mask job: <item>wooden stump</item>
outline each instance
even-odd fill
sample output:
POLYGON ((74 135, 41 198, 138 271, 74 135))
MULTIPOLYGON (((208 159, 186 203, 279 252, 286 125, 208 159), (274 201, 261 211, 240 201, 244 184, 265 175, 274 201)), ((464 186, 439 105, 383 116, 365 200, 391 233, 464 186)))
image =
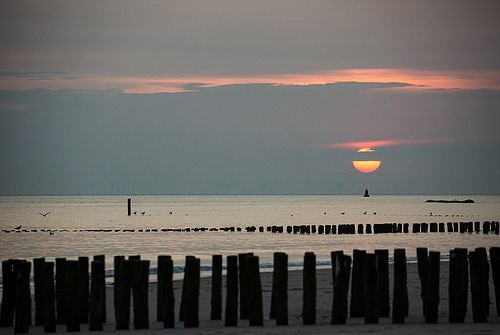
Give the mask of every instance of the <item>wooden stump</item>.
POLYGON ((196 258, 190 258, 186 260, 185 275, 185 279, 184 284, 186 285, 185 289, 185 293, 184 314, 184 325, 186 328, 197 327, 199 326, 199 302, 200 280, 200 259, 196 258))
POLYGON ((449 273, 449 285, 448 289, 449 303, 449 323, 463 323, 466 315, 468 295, 468 272, 467 249, 456 249, 450 250, 449 273))
POLYGON ((91 282, 90 293, 89 316, 89 331, 102 330, 104 325, 102 325, 104 317, 103 315, 105 310, 105 303, 104 305, 105 298, 104 294, 105 290, 104 280, 105 274, 105 264, 101 261, 92 261, 91 266, 91 282))
POLYGON ((303 308, 302 312, 304 325, 315 324, 316 318, 316 258, 315 254, 311 252, 306 252, 304 258, 303 283, 303 308))
POLYGON ((56 332, 56 318, 55 301, 54 278, 54 262, 44 262, 43 267, 43 295, 44 331, 46 333, 52 332, 56 332))
POLYGON ((238 318, 238 257, 239 256, 227 256, 227 262, 226 297, 225 320, 225 326, 237 326, 238 318))
POLYGON ((408 302, 407 275, 405 249, 394 249, 394 282, 393 305, 393 312, 392 319, 393 323, 405 323, 405 317, 408 316, 408 311, 409 307, 408 302))
POLYGON ((332 252, 333 286, 333 296, 332 313, 331 324, 345 324, 348 316, 348 298, 349 284, 351 265, 351 257, 344 255, 342 251, 338 252, 332 252), (333 261, 335 258, 335 264, 333 261))
POLYGON ((24 261, 14 263, 15 289, 15 312, 14 333, 18 334, 21 333, 28 333, 31 322, 31 300, 30 283, 31 263, 24 261))
POLYGON ((365 302, 364 315, 366 324, 374 324, 378 323, 378 295, 376 254, 367 253, 365 257, 365 267, 364 271, 365 275, 365 302))
POLYGON ((350 317, 364 317, 365 299, 365 261, 366 251, 354 249, 353 252, 352 278, 351 287, 351 292, 350 317))
POLYGON ((212 274, 211 297, 211 320, 220 320, 222 317, 222 255, 212 255, 212 274))
POLYGON ((141 260, 137 261, 132 261, 132 289, 133 301, 134 323, 134 329, 149 329, 149 312, 148 295, 149 273, 149 267, 150 263, 149 260, 141 260))
POLYGON ((390 305, 389 272, 389 252, 386 248, 382 250, 375 250, 375 254, 377 259, 377 271, 378 293, 378 309, 380 317, 390 317, 390 305))
POLYGON ((245 263, 246 261, 246 270, 248 309, 248 317, 250 326, 263 326, 263 313, 262 290, 259 267, 259 256, 246 256, 245 263))
POLYGON ((428 259, 427 282, 427 287, 425 299, 424 303, 426 304, 425 311, 426 311, 425 318, 425 323, 437 323, 438 321, 439 292, 440 263, 440 252, 430 251, 428 259))

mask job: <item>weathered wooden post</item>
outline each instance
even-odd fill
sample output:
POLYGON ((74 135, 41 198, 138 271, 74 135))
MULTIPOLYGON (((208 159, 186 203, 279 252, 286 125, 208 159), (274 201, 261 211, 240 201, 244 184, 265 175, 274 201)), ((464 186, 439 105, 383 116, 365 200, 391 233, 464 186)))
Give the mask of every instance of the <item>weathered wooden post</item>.
POLYGON ((378 293, 378 309, 380 317, 390 317, 390 309, 389 268, 389 252, 386 248, 381 250, 375 250, 375 254, 377 259, 377 271, 378 293))
POLYGON ((131 216, 131 211, 132 213, 131 208, 131 198, 128 198, 127 202, 128 206, 127 204, 128 210, 128 216, 131 216))
POLYGON ((352 278, 351 287, 351 292, 350 317, 364 317, 365 299, 365 261, 366 251, 362 250, 354 249, 353 252, 352 278))
POLYGON ((102 317, 102 323, 106 323, 106 256, 104 255, 94 255, 94 261, 101 262, 104 264, 104 274, 101 278, 101 287, 103 288, 102 293, 102 297, 103 297, 101 301, 102 306, 100 307, 102 311, 101 315, 102 317))
POLYGON ((79 289, 79 268, 79 261, 73 260, 67 260, 65 263, 65 292, 66 300, 65 298, 66 314, 66 332, 79 332, 80 330, 80 294, 78 293, 79 289))
POLYGON ((227 256, 226 297, 225 320, 225 326, 237 326, 238 318, 238 260, 238 256, 234 255, 235 256, 227 256))
POLYGON ((371 224, 366 224, 366 234, 371 234, 372 232, 372 228, 371 224))
POLYGON ((211 320, 220 320, 222 317, 222 260, 223 262, 222 255, 212 255, 212 275, 211 298, 211 320))
POLYGON ((79 299, 80 305, 79 309, 80 317, 80 323, 83 324, 88 323, 89 313, 89 257, 78 257, 79 267, 79 279, 78 283, 79 287, 78 294, 79 292, 79 299))
POLYGON ((496 304, 497 316, 500 316, 500 247, 491 247, 490 250, 490 262, 491 264, 493 281, 495 289, 495 298, 496 304))
POLYGON ((171 256, 159 255, 157 259, 157 309, 156 318, 157 322, 162 322, 164 317, 165 311, 165 291, 166 270, 167 272, 166 265, 167 265, 166 260, 171 258, 171 256))
POLYGON ((31 305, 30 301, 31 297, 30 286, 30 281, 31 263, 24 261, 14 263, 15 289, 15 312, 14 333, 28 333, 31 322, 31 305))
POLYGON ((427 287, 428 279, 427 281, 428 269, 428 248, 417 248, 417 253, 418 271, 421 287, 421 294, 420 294, 422 302, 423 310, 423 316, 426 317, 426 309, 427 305, 425 300, 427 296, 427 287))
POLYGON ((149 327, 148 286, 149 282, 149 267, 150 263, 149 260, 141 260, 139 261, 132 261, 132 290, 133 300, 134 322, 134 329, 148 329, 149 327))
POLYGON ((276 252, 274 255, 274 264, 273 275, 272 292, 270 314, 270 318, 276 318, 276 325, 288 325, 288 296, 287 292, 288 284, 288 254, 281 252, 276 252))
POLYGON ((449 233, 454 231, 453 228, 453 223, 451 222, 447 222, 447 232, 449 232, 449 233))
POLYGON ((444 233, 445 231, 445 224, 444 222, 440 222, 439 225, 439 231, 440 233, 444 233))
POLYGON ((364 315, 366 324, 371 324, 378 323, 378 294, 377 271, 376 254, 367 253, 365 256, 365 266, 364 270, 365 278, 365 285, 366 289, 365 298, 365 306, 364 315))
POLYGON ((343 254, 341 250, 340 252, 332 252, 332 258, 333 284, 333 289, 334 297, 333 295, 332 313, 331 324, 345 324, 348 316, 348 297, 351 262, 351 257, 343 254))
POLYGON ((114 256, 114 269, 115 273, 114 284, 114 304, 115 310, 116 330, 120 330, 129 329, 130 317, 131 293, 131 282, 132 266, 130 260, 125 260, 125 256, 114 256))
POLYGON ((246 277, 247 283, 248 305, 248 317, 250 326, 263 326, 263 313, 262 290, 259 268, 259 256, 246 256, 246 277))
POLYGON ((449 301, 449 323, 463 323, 467 311, 468 289, 468 272, 467 249, 461 249, 457 248, 450 251, 449 274, 449 285, 448 289, 449 301))
POLYGON ((246 273, 246 256, 253 256, 253 253, 242 253, 238 255, 239 267, 239 274, 240 296, 240 319, 248 319, 248 299, 246 273))
POLYGON ((475 250, 479 255, 479 259, 481 263, 481 268, 483 272, 482 281, 484 296, 485 301, 484 302, 486 311, 486 315, 489 316, 490 314, 490 306, 489 283, 489 266, 486 248, 482 247, 480 248, 476 248, 475 250))
POLYGON ((65 276, 66 270, 65 271, 66 265, 66 258, 56 258, 55 263, 56 261, 56 302, 57 320, 57 324, 66 324, 66 316, 67 312, 66 305, 66 280, 65 276))
POLYGON ((184 276, 181 294, 181 298, 179 312, 179 321, 184 321, 185 297, 186 283, 186 268, 188 260, 189 259, 194 259, 195 257, 196 256, 188 255, 184 257, 186 258, 185 259, 184 276))
POLYGON ((331 228, 331 234, 337 234, 337 227, 336 225, 332 225, 331 228))
POLYGON ((412 228, 412 232, 415 233, 420 233, 421 228, 420 227, 420 223, 413 223, 412 228))
POLYGON ((406 258, 405 253, 405 249, 394 249, 394 283, 393 304, 393 308, 392 323, 405 323, 405 318, 408 314, 408 309, 409 307, 408 302, 407 279, 406 258))
POLYGON ((54 262, 43 262, 43 294, 44 332, 48 333, 51 332, 56 332, 56 321, 55 302, 54 279, 54 262))
POLYGON ((302 312, 304 325, 315 324, 316 318, 316 255, 312 252, 306 252, 304 258, 303 283, 303 308, 302 312))
POLYGON ((199 326, 199 301, 200 279, 200 259, 194 257, 186 259, 185 275, 185 279, 184 283, 186 286, 185 290, 184 317, 184 325, 186 328, 197 327, 199 326))
POLYGON ((440 262, 440 252, 430 251, 428 258, 427 283, 427 287, 426 294, 424 302, 426 306, 424 309, 425 311, 425 323, 438 323, 439 290, 440 262))
POLYGON ((103 328, 103 319, 105 319, 104 313, 105 311, 105 303, 104 305, 105 298, 104 294, 105 290, 105 280, 104 282, 105 274, 105 267, 104 262, 100 261, 91 261, 91 282, 90 293, 89 316, 89 331, 102 330, 103 328))
POLYGON ((14 264, 15 260, 8 260, 2 262, 2 274, 3 282, 2 297, 0 317, 0 327, 12 327, 13 325, 15 310, 15 285, 14 264))
MULTIPOLYGON (((161 296, 163 314, 161 318, 164 328, 175 328, 175 300, 173 288, 173 261, 170 256, 164 256, 159 258, 158 271, 158 275, 162 277, 161 286, 162 298, 161 296), (160 264, 162 264, 161 267, 161 274, 160 271, 160 264)), ((160 285, 160 282, 157 283, 160 285)))
POLYGON ((485 279, 483 274, 485 274, 483 261, 480 252, 476 251, 469 252, 470 267, 471 287, 472 308, 473 316, 473 322, 477 323, 480 322, 487 322, 487 307, 488 301, 486 298, 486 294, 484 284, 485 279))
POLYGON ((43 298, 43 267, 44 269, 45 258, 36 258, 33 260, 34 278, 35 302, 35 325, 43 325, 44 323, 43 316, 44 318, 43 305, 44 305, 43 298))

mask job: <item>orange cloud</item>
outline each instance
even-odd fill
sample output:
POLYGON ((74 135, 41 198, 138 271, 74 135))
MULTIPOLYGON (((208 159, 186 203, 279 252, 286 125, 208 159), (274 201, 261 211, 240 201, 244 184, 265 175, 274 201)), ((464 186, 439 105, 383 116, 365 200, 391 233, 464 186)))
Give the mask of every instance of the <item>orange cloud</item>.
POLYGON ((403 145, 414 145, 419 144, 440 143, 461 142, 465 142, 474 141, 477 139, 471 138, 463 139, 447 138, 445 139, 431 139, 409 140, 383 140, 377 141, 355 142, 349 142, 328 144, 322 147, 331 148, 338 148, 355 149, 362 148, 358 152, 363 152, 367 149, 374 151, 369 148, 376 147, 396 146, 403 145))
POLYGON ((187 91, 186 85, 196 83, 202 83, 201 86, 210 87, 237 84, 307 85, 322 85, 331 83, 348 82, 381 83, 406 83, 408 86, 389 89, 411 89, 415 90, 432 89, 487 89, 500 90, 500 71, 441 71, 398 69, 343 69, 301 74, 273 74, 257 76, 198 76, 194 75, 177 77, 127 77, 77 74, 66 75, 60 75, 42 79, 4 76, 0 77, 0 89, 4 90, 51 89, 75 89, 79 90, 102 89, 121 89, 127 93, 154 93, 167 92, 174 93, 187 91))

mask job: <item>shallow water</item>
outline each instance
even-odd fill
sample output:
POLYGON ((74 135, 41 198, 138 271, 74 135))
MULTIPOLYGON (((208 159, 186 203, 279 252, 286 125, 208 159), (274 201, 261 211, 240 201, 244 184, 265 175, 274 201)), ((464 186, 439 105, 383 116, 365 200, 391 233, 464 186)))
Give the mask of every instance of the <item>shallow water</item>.
POLYGON ((253 232, 249 233, 243 229, 248 226, 296 225, 357 224, 435 222, 488 221, 500 219, 500 196, 459 196, 461 200, 470 198, 476 200, 475 204, 462 204, 424 203, 428 199, 454 199, 449 196, 416 195, 374 196, 367 198, 349 195, 292 195, 226 196, 220 195, 188 196, 132 196, 132 210, 138 213, 134 215, 127 216, 127 196, 0 196, 0 230, 11 230, 20 225, 29 232, 0 232, 0 261, 12 258, 30 259, 43 256, 50 260, 59 257, 75 258, 81 256, 106 255, 107 268, 112 268, 112 257, 116 255, 130 255, 139 254, 142 258, 151 260, 151 267, 156 266, 156 257, 161 254, 172 255, 175 265, 183 265, 186 254, 200 257, 202 265, 210 266, 212 254, 230 255, 245 252, 252 252, 260 257, 260 263, 272 263, 273 253, 279 251, 288 253, 290 262, 301 262, 305 252, 315 252, 319 261, 330 261, 330 251, 339 250, 351 255, 353 249, 372 251, 376 249, 387 249, 406 248, 408 257, 415 257, 417 247, 425 247, 447 255, 450 249, 458 247, 469 248, 499 246, 500 236, 492 234, 466 234, 454 233, 323 235, 279 234, 253 232), (203 232, 161 232, 161 229, 188 228, 218 228, 231 226, 243 228, 241 232, 207 231, 203 232), (90 229, 109 229, 113 232, 97 232, 81 231, 90 229), (57 230, 52 236, 42 230, 57 230), (144 232, 148 229, 158 229, 158 232, 144 232), (51 211, 46 217, 38 214, 51 211), (122 232, 133 228, 136 232, 122 232))

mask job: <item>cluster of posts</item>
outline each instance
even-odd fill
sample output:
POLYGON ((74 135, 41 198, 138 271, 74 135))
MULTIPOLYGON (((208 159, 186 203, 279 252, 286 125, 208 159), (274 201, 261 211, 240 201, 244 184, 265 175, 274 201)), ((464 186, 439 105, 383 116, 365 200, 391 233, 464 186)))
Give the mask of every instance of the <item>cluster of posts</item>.
MULTIPOLYGON (((333 284, 333 298, 331 314, 331 324, 345 324, 348 317, 364 317, 365 323, 378 323, 381 317, 392 317, 392 323, 404 323, 409 311, 406 259, 405 249, 395 249, 394 254, 393 296, 391 309, 389 277, 389 250, 375 250, 374 254, 361 250, 353 250, 353 256, 344 255, 343 251, 331 252, 333 284), (351 290, 349 307, 349 285, 351 290)), ((35 325, 43 326, 45 332, 55 332, 57 324, 65 324, 68 332, 80 331, 80 324, 87 324, 90 331, 102 330, 106 319, 106 300, 104 255, 94 256, 89 275, 89 257, 80 257, 76 260, 56 259, 54 263, 41 258, 33 259, 34 273, 35 325)), ((473 322, 487 322, 490 307, 488 254, 486 248, 478 248, 469 252, 465 249, 450 250, 449 269, 449 323, 463 323, 467 312, 468 291, 470 285, 473 322)), ((264 322, 262 288, 259 270, 259 257, 249 253, 227 256, 226 298, 224 326, 233 327, 238 325, 238 319, 247 319, 249 326, 262 326, 264 322)), ((134 329, 148 329, 150 324, 149 316, 148 293, 150 262, 137 256, 114 256, 114 305, 116 330, 129 329, 131 322, 130 312, 132 307, 134 329)), ((14 327, 15 333, 27 333, 32 323, 30 277, 32 263, 24 260, 2 261, 3 287, 0 321, 0 327, 14 327)), ((425 323, 438 323, 440 253, 417 248, 417 258, 425 323)), ((200 260, 193 256, 186 256, 180 308, 178 316, 186 328, 199 326, 200 260)), ((163 323, 164 328, 175 328, 175 305, 173 285, 173 262, 170 256, 158 256, 158 279, 156 320, 163 323)), ((270 319, 276 319, 276 325, 288 325, 288 254, 277 251, 274 255, 274 264, 270 313, 270 319)), ((316 324, 316 255, 309 252, 304 254, 302 319, 304 324, 316 324)), ((223 307, 222 290, 223 255, 214 255, 212 259, 211 320, 221 320, 223 307)), ((497 315, 500 315, 500 248, 492 247, 489 251, 495 290, 497 315)))
MULTIPOLYGON (((75 229, 74 232, 100 232, 109 233, 116 232, 133 233, 137 232, 141 233, 174 232, 201 232, 210 231, 239 232, 244 230, 247 232, 263 232, 282 233, 286 232, 292 234, 360 234, 410 233, 410 223, 381 223, 379 224, 357 224, 321 225, 296 225, 280 226, 276 225, 264 227, 265 226, 229 227, 212 228, 204 227, 184 228, 120 229, 75 229)), ((500 233, 500 223, 496 221, 474 222, 449 222, 413 223, 411 233, 444 233, 446 232, 451 233, 455 232, 466 233, 479 233, 488 234, 493 233, 497 235, 500 233)), ((14 229, 8 230, 1 230, 5 233, 18 232, 38 232, 37 228, 29 230, 25 229, 21 230, 14 229)), ((70 232, 67 229, 59 230, 41 229, 40 232, 70 232)))

